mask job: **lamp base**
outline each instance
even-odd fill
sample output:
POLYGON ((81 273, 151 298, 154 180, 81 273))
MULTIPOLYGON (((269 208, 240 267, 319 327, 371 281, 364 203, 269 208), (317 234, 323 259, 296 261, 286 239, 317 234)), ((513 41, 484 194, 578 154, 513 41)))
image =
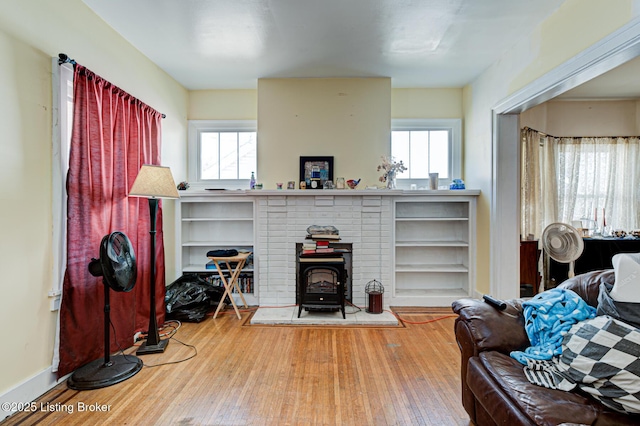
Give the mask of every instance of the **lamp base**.
POLYGON ((113 385, 121 382, 131 377, 140 371, 144 365, 141 359, 131 355, 118 355, 111 357, 109 362, 106 364, 102 358, 89 363, 78 369, 71 375, 67 382, 69 388, 77 390, 88 390, 101 388, 113 385))
POLYGON ((158 340, 158 344, 152 345, 147 344, 148 341, 145 341, 139 348, 136 352, 136 355, 141 355, 157 353, 163 353, 165 350, 169 342, 169 338, 164 340, 158 340))

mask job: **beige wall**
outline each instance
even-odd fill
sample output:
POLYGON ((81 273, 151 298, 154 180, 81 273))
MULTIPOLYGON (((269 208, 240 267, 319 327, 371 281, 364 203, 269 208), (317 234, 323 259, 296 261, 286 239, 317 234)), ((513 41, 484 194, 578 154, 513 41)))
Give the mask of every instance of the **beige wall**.
POLYGON ((198 90, 189 92, 188 120, 257 120, 257 90, 253 89, 232 90, 228 89, 226 90, 198 90))
POLYGON ((258 84, 258 129, 260 140, 258 151, 258 181, 264 183, 265 187, 275 189, 275 182, 299 181, 299 156, 334 156, 334 177, 342 176, 348 179, 362 179, 360 186, 378 185, 379 172, 375 169, 382 155, 389 155, 391 81, 387 78, 329 78, 309 79, 259 79, 258 84))
MULTIPOLYGON (((52 182, 51 110, 52 106, 51 59, 61 51, 168 116, 163 123, 163 139, 162 156, 178 177, 186 177, 186 135, 187 91, 125 41, 89 10, 81 0, 21 0, 20 2, 0 2, 0 56, 3 60, 0 70, 0 127, 3 131, 0 161, 2 216, 0 223, 0 268, 3 280, 0 289, 0 321, 9 326, 3 336, 3 349, 0 353, 0 395, 5 394, 30 378, 47 373, 52 361, 56 313, 50 311, 48 293, 53 288, 52 267, 52 182)), ((165 235, 174 235, 173 203, 165 203, 165 235)), ((167 243, 167 258, 175 258, 172 237, 167 243)))
MULTIPOLYGON (((463 91, 465 148, 464 174, 469 186, 480 189, 482 194, 478 202, 478 279, 477 288, 480 293, 488 293, 490 286, 490 229, 492 193, 492 109, 502 100, 573 57, 602 38, 620 28, 639 15, 634 0, 623 0, 612 2, 605 0, 567 0, 557 11, 540 25, 533 34, 519 42, 463 91)), ((515 215, 518 211, 518 206, 513 205, 515 215)))
POLYGON ((458 119, 463 117, 462 88, 410 88, 408 89, 392 89, 391 100, 391 118, 423 118, 446 119, 458 119))
POLYGON ((556 137, 601 137, 624 136, 637 136, 640 124, 637 120, 638 116, 638 101, 632 100, 620 100, 618 101, 550 101, 523 112, 520 117, 521 127, 528 127, 556 137))
MULTIPOLYGON (((390 110, 386 107, 378 112, 387 114, 383 119, 385 123, 391 118, 462 118, 462 89, 451 88, 439 89, 427 88, 391 89, 390 100, 388 94, 388 86, 386 82, 382 99, 373 105, 390 105, 390 110)), ((258 119, 258 90, 201 90, 189 92, 189 120, 258 119)), ((266 147, 258 159, 259 179, 263 180, 267 187, 272 187, 275 182, 297 181, 299 174, 299 156, 316 154, 299 154, 297 150, 308 152, 320 152, 315 143, 307 142, 307 137, 293 141, 285 135, 286 139, 272 137, 264 134, 264 120, 260 132, 260 147, 266 147), (277 170, 272 174, 270 164, 278 164, 277 170), (283 156, 288 156, 288 160, 283 162, 283 156)), ((378 185, 376 168, 381 156, 389 150, 385 139, 385 145, 376 148, 378 152, 371 151, 371 155, 366 162, 362 160, 362 152, 358 146, 355 153, 350 153, 346 148, 356 146, 352 140, 345 144, 341 142, 333 146, 329 145, 336 161, 336 177, 356 178, 368 176, 366 181, 370 184, 378 185), (345 156, 337 154, 345 150, 345 156)), ((323 94, 318 97, 298 94, 303 104, 309 104, 312 98, 317 109, 324 111, 334 111, 334 105, 318 104, 316 99, 322 99, 325 95, 322 88, 323 94)), ((312 136, 316 134, 318 128, 326 128, 337 133, 345 133, 335 129, 335 123, 331 125, 321 122, 327 119, 315 114, 318 124, 314 123, 312 136)), ((263 111, 279 111, 274 106, 282 100, 262 100, 263 111)), ((388 79, 337 79, 343 84, 360 80, 373 82, 388 79)), ((311 79, 300 80, 291 79, 278 81, 282 84, 305 81, 310 85, 311 79)), ((314 86, 320 81, 331 82, 332 79, 316 79, 314 86)), ((375 90, 367 97, 378 96, 379 91, 375 90)), ((341 97, 328 97, 324 100, 333 101, 341 97)), ((365 146, 371 143, 367 136, 363 142, 365 146)), ((329 138, 339 142, 343 136, 329 138)), ((367 124, 364 129, 372 127, 367 124)), ((354 90, 358 90, 354 84, 354 90)))

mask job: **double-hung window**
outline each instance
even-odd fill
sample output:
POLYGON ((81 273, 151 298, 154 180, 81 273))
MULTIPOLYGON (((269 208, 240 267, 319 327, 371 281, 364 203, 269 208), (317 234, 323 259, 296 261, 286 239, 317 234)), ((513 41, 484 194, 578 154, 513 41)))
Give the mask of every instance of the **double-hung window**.
POLYGON ((229 189, 248 189, 252 172, 257 175, 257 123, 253 120, 191 120, 189 124, 189 164, 188 168, 189 182, 199 187, 229 189))
POLYGON ((391 154, 395 161, 402 161, 407 170, 397 175, 397 183, 400 188, 408 189, 412 183, 418 188, 428 188, 429 173, 438 173, 439 185, 447 185, 452 179, 461 177, 461 119, 393 119, 391 125, 391 154))

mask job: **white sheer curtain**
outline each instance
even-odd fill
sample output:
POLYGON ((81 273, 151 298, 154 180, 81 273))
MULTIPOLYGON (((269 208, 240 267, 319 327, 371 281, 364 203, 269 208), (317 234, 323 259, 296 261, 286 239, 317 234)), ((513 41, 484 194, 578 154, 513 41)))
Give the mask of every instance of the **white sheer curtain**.
POLYGON ((527 128, 522 130, 522 148, 521 211, 521 234, 524 239, 529 235, 533 235, 536 239, 540 237, 546 225, 555 222, 558 215, 558 206, 555 149, 553 138, 534 130, 527 128))
POLYGON ((640 226, 638 202, 640 198, 640 141, 637 137, 573 138, 556 138, 525 127, 522 131, 522 210, 521 231, 524 236, 532 234, 539 239, 545 226, 555 221, 567 223, 583 219, 605 221, 609 227, 630 231, 640 226))

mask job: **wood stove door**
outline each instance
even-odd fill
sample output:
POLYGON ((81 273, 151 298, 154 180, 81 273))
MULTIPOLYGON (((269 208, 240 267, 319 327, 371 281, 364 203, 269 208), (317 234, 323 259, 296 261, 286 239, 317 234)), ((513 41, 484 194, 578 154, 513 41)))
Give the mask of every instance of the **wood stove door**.
POLYGON ((303 304, 324 305, 322 304, 333 305, 340 305, 339 293, 342 287, 341 282, 341 275, 336 268, 324 266, 308 267, 304 272, 302 288, 303 298, 303 304))

